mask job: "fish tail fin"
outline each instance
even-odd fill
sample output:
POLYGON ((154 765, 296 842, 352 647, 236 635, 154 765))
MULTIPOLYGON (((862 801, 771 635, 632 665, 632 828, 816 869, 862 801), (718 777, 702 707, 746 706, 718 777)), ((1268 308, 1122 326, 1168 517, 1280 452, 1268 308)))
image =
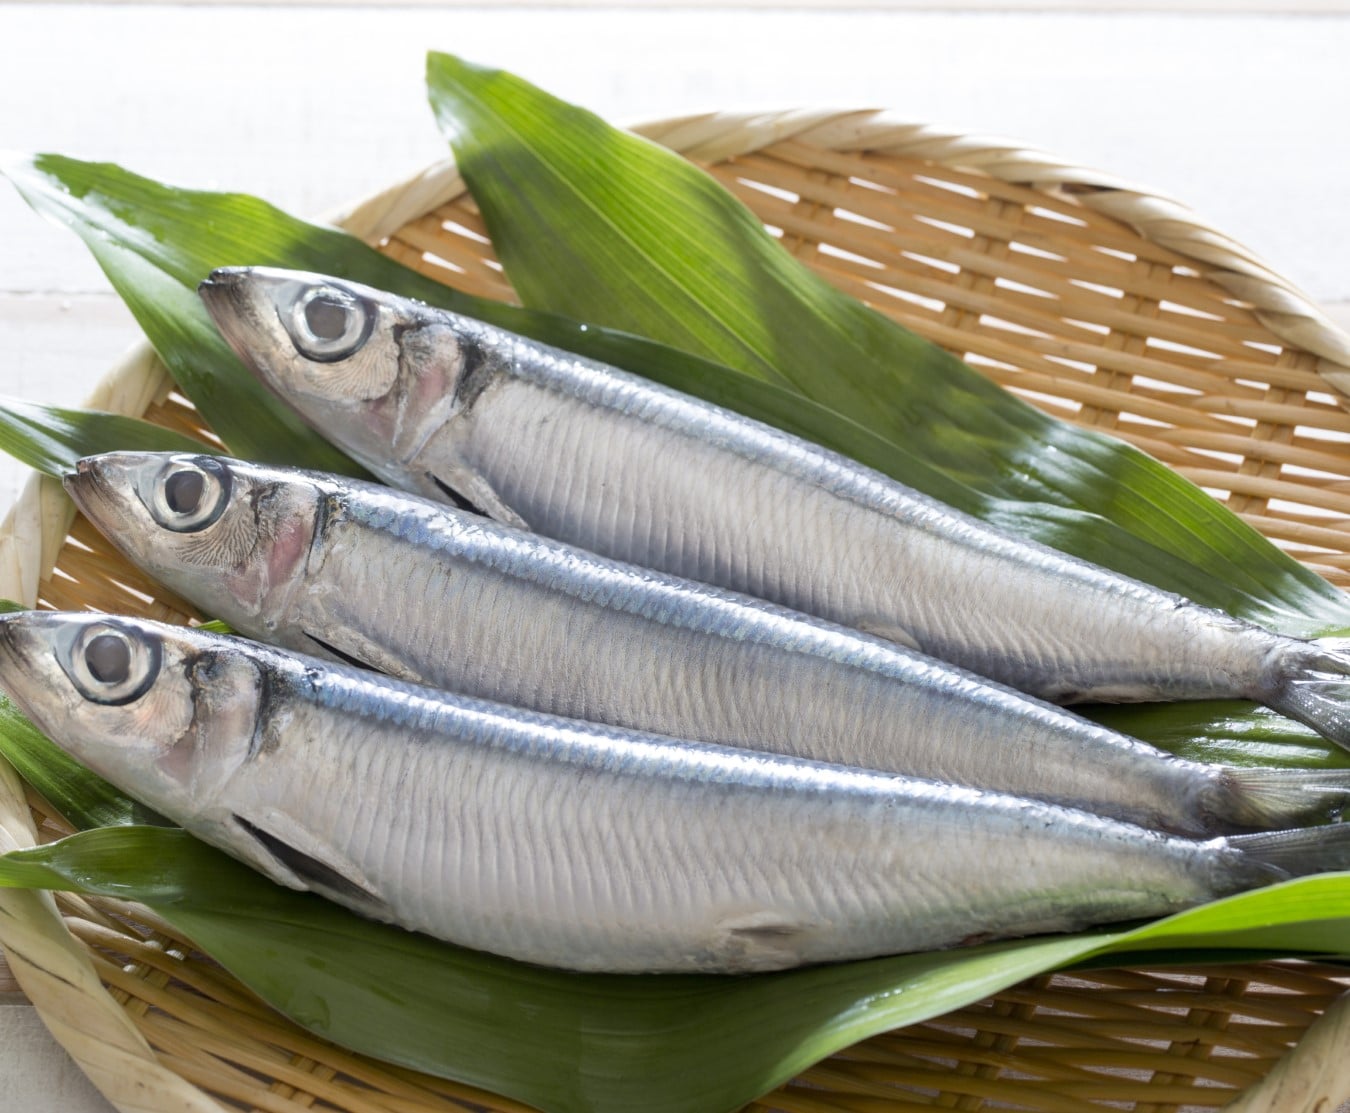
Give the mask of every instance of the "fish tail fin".
POLYGON ((1233 848, 1241 851, 1246 859, 1254 865, 1278 871, 1287 877, 1299 877, 1318 873, 1350 870, 1350 823, 1229 836, 1226 841, 1233 848))
POLYGON ((1312 728, 1343 748, 1350 749, 1350 643, 1343 639, 1329 639, 1323 642, 1303 643, 1300 652, 1287 664, 1271 698, 1266 701, 1273 709, 1312 728))
POLYGON ((1298 769, 1259 767, 1247 768, 1231 767, 1224 769, 1219 776, 1223 797, 1221 818, 1238 826, 1268 830, 1315 822, 1340 819, 1350 804, 1350 769, 1298 769))

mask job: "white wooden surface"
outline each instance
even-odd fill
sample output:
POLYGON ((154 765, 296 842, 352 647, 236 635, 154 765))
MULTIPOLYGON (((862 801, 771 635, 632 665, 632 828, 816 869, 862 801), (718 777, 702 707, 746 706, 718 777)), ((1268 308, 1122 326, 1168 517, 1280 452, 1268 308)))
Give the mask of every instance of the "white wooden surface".
MULTIPOLYGON (((1266 257, 1344 319, 1350 319, 1350 149, 1342 131, 1350 96, 1350 21, 1340 0, 1292 6, 1340 15, 1281 15, 1281 4, 1177 0, 1190 13, 1150 14, 1098 0, 1085 12, 889 11, 881 0, 849 10, 690 7, 440 6, 430 3, 384 8, 317 2, 278 8, 233 5, 11 4, 0 1, 0 148, 47 150, 120 162, 137 171, 186 185, 254 191, 298 213, 316 214, 387 184, 441 156, 443 149, 422 93, 423 52, 430 46, 512 69, 613 119, 635 121, 707 108, 809 104, 889 107, 909 118, 1011 136, 1177 196, 1266 257), (1248 8, 1199 15, 1194 8, 1248 8)), ((137 334, 131 320, 74 237, 34 216, 8 187, 0 186, 0 394, 76 403, 137 334)), ((69 1069, 18 998, 0 994, 0 1109, 26 1113, 88 1113, 108 1107, 69 1069)), ((23 475, 6 461, 0 465, 0 509, 10 503, 23 475)))

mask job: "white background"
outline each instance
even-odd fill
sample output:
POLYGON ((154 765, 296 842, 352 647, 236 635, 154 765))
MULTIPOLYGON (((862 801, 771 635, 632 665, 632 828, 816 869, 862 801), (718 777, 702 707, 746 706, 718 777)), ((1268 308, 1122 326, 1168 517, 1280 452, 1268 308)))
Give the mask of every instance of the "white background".
MULTIPOLYGON (((1288 4, 1179 0, 1166 12, 1110 0, 1038 5, 1025 0, 1000 13, 992 3, 862 4, 852 9, 759 3, 735 9, 675 4, 469 7, 420 3, 386 7, 323 3, 276 7, 242 5, 8 4, 0 0, 0 147, 109 160, 182 185, 252 191, 300 214, 315 215, 397 180, 445 153, 421 90, 424 51, 432 47, 507 68, 622 123, 711 108, 816 105, 890 108, 911 119, 1011 137, 1169 193, 1260 253, 1344 320, 1350 320, 1350 148, 1344 125, 1350 102, 1350 16, 1337 0, 1288 4)), ((0 184, 0 393, 76 404, 136 335, 134 326, 75 237, 33 215, 7 185, 0 184)), ((0 1106, 30 1113, 76 1113, 108 1107, 65 1071, 27 1008, 0 986, 0 1106)), ((0 465, 0 512, 11 503, 22 473, 0 465)))

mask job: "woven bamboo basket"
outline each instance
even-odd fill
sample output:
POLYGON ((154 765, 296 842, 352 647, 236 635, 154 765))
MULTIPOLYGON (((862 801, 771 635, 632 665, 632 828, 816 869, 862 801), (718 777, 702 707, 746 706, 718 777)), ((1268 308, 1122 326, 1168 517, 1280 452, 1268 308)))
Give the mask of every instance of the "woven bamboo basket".
MULTIPOLYGON (((761 115, 711 114, 653 124, 638 130, 700 163, 750 206, 794 254, 841 287, 963 357, 985 374, 1061 418, 1109 430, 1175 467, 1338 585, 1350 582, 1350 417, 1337 390, 1350 391, 1350 340, 1281 276, 1178 203, 1017 145, 907 124, 879 112, 802 111, 761 115)), ((803 1113, 888 1113, 919 1108, 1160 1111, 1202 1109, 1334 1113, 1350 1096, 1350 968, 1294 960, 1168 969, 1122 969, 1040 977, 966 1009, 855 1045, 749 1107, 803 1113)), ((523 1109, 518 1103, 358 1057, 315 1039, 279 1018, 143 908, 60 896, 0 890, 0 941, 16 978, 58 1039, 115 1105, 129 1112, 332 1109, 352 1113, 523 1109)), ((59 609, 90 608, 188 621, 190 609, 123 563, 48 480, 34 479, 0 530, 0 594, 59 609)), ((449 162, 343 213, 340 223, 408 266, 474 294, 511 299, 479 214, 449 162)), ((108 376, 90 403, 200 434, 203 427, 150 352, 139 349, 108 376)), ((48 808, 6 767, 0 771, 0 850, 25 846, 61 833, 48 808)))

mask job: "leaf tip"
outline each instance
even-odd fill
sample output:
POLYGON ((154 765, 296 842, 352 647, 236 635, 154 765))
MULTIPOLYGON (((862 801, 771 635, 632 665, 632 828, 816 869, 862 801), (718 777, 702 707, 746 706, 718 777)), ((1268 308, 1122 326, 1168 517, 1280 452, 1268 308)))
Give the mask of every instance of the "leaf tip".
POLYGON ((429 49, 426 58, 426 81, 431 90, 435 91, 439 82, 445 80, 454 80, 466 69, 472 68, 465 60, 454 54, 429 49))
POLYGON ((484 93, 504 80, 518 80, 504 70, 471 62, 459 56, 434 50, 427 53, 426 78, 428 97, 439 124, 445 131, 459 131, 464 125, 460 115, 484 93))

